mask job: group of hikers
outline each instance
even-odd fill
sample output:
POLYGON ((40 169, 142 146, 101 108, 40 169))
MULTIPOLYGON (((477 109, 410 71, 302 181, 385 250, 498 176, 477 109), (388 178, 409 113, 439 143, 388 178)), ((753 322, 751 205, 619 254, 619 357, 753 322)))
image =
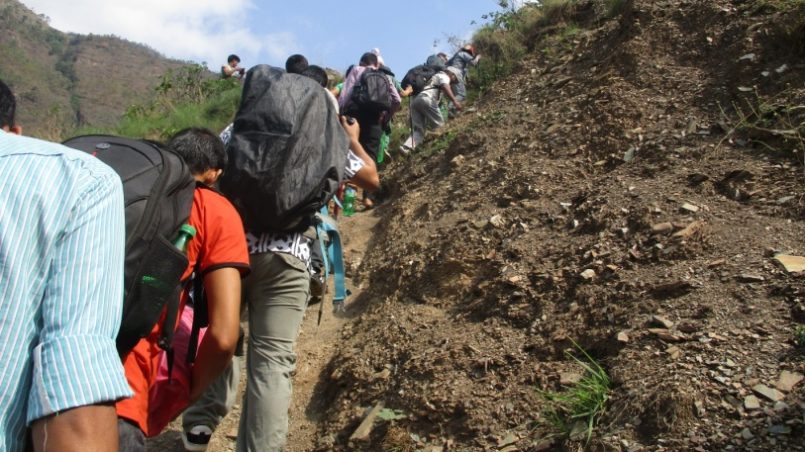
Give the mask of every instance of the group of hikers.
POLYGON ((222 69, 222 76, 243 78, 243 97, 233 123, 219 134, 198 126, 184 129, 163 143, 99 135, 77 137, 60 144, 22 136, 22 128, 15 122, 16 100, 8 86, 0 80, 0 352, 0 450, 146 451, 146 438, 158 435, 172 420, 182 415, 182 440, 187 451, 204 451, 215 429, 235 403, 240 378, 238 357, 247 349, 246 381, 236 445, 237 451, 280 451, 286 443, 292 376, 296 363, 295 344, 316 277, 321 277, 318 223, 329 201, 346 182, 371 193, 381 186, 376 164, 388 126, 403 97, 411 95, 412 133, 400 151, 411 152, 429 130, 445 123, 438 103, 443 92, 456 112, 462 110, 466 69, 479 60, 470 44, 451 58, 438 53, 397 81, 376 48, 364 54, 339 86, 333 86, 326 71, 300 55, 289 56, 284 70, 260 64, 245 71, 234 54, 222 69), (244 347, 243 318, 248 320, 248 347, 244 347))

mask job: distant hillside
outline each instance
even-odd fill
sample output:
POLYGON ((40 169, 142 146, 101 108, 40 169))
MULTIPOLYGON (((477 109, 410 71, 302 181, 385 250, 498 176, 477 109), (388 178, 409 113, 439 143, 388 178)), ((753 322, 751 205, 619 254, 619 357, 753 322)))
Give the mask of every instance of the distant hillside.
POLYGON ((168 59, 148 47, 111 36, 83 35, 61 32, 50 27, 45 16, 36 14, 15 0, 0 0, 0 78, 8 84, 18 97, 18 121, 25 126, 26 134, 55 139, 79 126, 108 126, 116 123, 130 105, 146 101, 155 94, 153 89, 167 70, 182 67, 183 62, 168 59))

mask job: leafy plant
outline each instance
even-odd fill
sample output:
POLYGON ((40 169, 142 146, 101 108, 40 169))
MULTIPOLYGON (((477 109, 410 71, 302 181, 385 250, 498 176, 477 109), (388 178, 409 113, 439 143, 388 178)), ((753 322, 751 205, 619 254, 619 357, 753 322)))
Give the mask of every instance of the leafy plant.
POLYGON ((401 410, 396 410, 388 408, 383 408, 378 412, 377 417, 385 421, 392 421, 396 420, 405 419, 409 416, 401 410))
POLYGON ((581 352, 582 359, 568 352, 568 356, 585 369, 585 375, 577 382, 567 387, 565 391, 560 392, 546 391, 541 393, 549 403, 547 411, 547 419, 564 434, 572 437, 579 433, 586 433, 587 442, 591 438, 593 430, 605 410, 611 387, 611 381, 605 370, 583 348, 573 341, 574 346, 581 352))
POLYGON ((794 334, 794 339, 796 346, 801 348, 805 348, 805 324, 801 324, 796 327, 794 334))
POLYGON ((737 134, 743 136, 751 143, 756 144, 770 151, 798 157, 805 164, 805 104, 801 105, 788 99, 793 96, 790 91, 784 91, 770 98, 765 98, 759 95, 755 90, 753 96, 744 98, 742 103, 732 103, 733 115, 728 114, 722 107, 722 119, 729 125, 725 135, 718 144, 717 149, 726 141, 735 139, 737 134))

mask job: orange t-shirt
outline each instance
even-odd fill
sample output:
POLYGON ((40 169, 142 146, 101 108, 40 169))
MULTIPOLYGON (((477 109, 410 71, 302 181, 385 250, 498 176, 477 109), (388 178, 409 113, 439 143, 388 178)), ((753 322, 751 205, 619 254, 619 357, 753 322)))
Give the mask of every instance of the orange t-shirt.
MULTIPOLYGON (((202 275, 217 269, 231 267, 239 269, 244 276, 249 270, 249 259, 243 225, 238 213, 228 200, 213 190, 202 188, 195 188, 193 203, 188 223, 196 228, 196 236, 189 242, 187 252, 189 264, 182 278, 183 281, 191 275, 198 261, 202 275)), ((123 363, 127 380, 134 394, 132 398, 117 402, 116 408, 118 416, 134 421, 147 436, 154 436, 160 432, 148 432, 148 411, 149 391, 159 366, 159 355, 161 351, 157 344, 161 331, 161 320, 146 338, 140 340, 126 356, 123 363)), ((188 293, 183 293, 181 303, 182 310, 188 293)))

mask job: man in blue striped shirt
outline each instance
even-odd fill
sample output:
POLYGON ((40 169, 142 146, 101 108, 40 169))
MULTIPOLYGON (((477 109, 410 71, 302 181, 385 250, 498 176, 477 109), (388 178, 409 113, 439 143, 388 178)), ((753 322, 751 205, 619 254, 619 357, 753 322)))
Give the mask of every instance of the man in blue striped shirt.
POLYGON ((121 181, 112 170, 87 154, 56 144, 19 136, 20 129, 14 126, 14 98, 7 86, 0 81, 0 200, 0 363, 0 451, 16 452, 24 449, 29 426, 34 450, 117 452, 117 419, 112 402, 131 395, 115 345, 122 310, 124 235, 123 199, 121 181))

